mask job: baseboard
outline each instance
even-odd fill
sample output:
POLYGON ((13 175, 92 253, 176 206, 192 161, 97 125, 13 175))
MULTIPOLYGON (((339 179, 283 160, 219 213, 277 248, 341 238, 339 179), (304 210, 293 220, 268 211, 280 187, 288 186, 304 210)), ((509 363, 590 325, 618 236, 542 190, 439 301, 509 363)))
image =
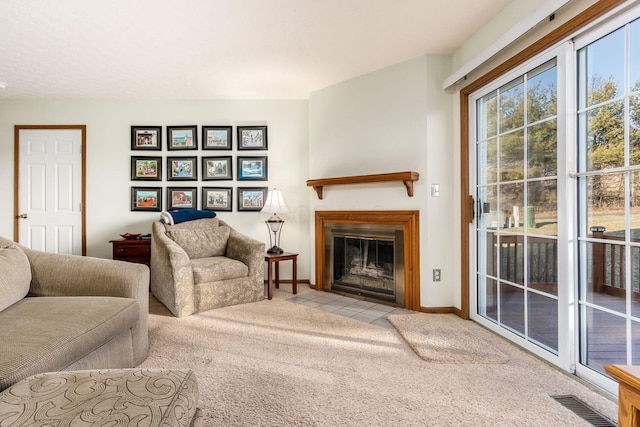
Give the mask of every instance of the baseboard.
MULTIPOLYGON (((312 289, 316 289, 314 288, 316 287, 312 286, 310 284, 310 280, 308 279, 297 279, 297 284, 305 284, 309 285, 312 289)), ((286 284, 284 283, 292 284, 292 279, 283 279, 279 280, 280 285, 281 284, 286 284)), ((264 280, 264 283, 267 284, 268 282, 268 280, 264 280)))

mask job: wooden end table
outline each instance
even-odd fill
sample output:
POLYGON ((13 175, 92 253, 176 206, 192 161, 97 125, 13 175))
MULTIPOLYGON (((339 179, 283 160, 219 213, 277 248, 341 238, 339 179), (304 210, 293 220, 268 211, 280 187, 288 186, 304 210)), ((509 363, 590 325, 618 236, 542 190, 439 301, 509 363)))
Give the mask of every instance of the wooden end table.
POLYGON ((114 260, 118 260, 144 264, 150 267, 150 253, 151 239, 121 239, 109 241, 113 244, 113 251, 112 256, 114 260))
POLYGON ((291 260, 293 264, 293 271, 292 284, 293 294, 297 294, 297 258, 298 254, 296 253, 282 252, 284 253, 265 253, 265 260, 268 265, 268 299, 271 300, 273 295, 273 286, 275 282, 275 288, 279 288, 279 262, 284 261, 291 260), (273 264, 275 264, 275 281, 273 277, 273 264))

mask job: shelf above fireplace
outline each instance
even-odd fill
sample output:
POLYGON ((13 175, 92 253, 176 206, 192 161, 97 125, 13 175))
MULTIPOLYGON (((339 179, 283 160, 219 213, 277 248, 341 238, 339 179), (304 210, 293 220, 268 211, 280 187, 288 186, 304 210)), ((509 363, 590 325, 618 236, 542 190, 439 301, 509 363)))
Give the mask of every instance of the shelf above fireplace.
POLYGON ((405 172, 400 172, 380 174, 365 175, 328 178, 307 180, 307 186, 313 187, 317 194, 319 199, 323 199, 323 187, 330 185, 343 185, 348 184, 371 183, 393 181, 402 181, 405 185, 408 197, 413 197, 413 183, 419 179, 419 173, 411 171, 407 171, 405 172))

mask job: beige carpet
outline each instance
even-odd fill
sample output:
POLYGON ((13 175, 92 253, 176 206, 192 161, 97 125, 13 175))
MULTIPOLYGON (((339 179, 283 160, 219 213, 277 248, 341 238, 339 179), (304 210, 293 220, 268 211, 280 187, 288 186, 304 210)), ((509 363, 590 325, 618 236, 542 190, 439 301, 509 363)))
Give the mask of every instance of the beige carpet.
POLYGON ((424 360, 435 363, 505 363, 509 360, 507 356, 483 338, 492 333, 475 323, 464 320, 453 314, 433 314, 418 313, 406 315, 391 315, 386 318, 396 329, 414 351, 424 360))
POLYGON ((618 417, 616 404, 561 372, 492 334, 485 340, 510 358, 506 364, 453 364, 429 363, 418 357, 397 332, 286 301, 292 294, 280 289, 273 300, 218 309, 178 319, 172 316, 155 299, 151 301, 149 325, 150 353, 142 367, 191 368, 197 373, 203 426, 565 426, 588 426, 586 422, 551 399, 550 395, 572 394, 614 420, 618 417))

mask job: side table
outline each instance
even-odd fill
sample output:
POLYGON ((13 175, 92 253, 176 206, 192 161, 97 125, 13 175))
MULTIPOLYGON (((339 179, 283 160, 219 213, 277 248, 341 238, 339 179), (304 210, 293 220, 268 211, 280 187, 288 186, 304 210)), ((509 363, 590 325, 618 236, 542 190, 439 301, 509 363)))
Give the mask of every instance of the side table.
POLYGON ((297 294, 297 258, 298 254, 296 253, 282 252, 284 253, 265 253, 265 260, 268 265, 268 299, 271 300, 273 295, 273 286, 275 282, 275 288, 279 288, 279 262, 282 261, 291 260, 293 264, 293 271, 292 284, 293 294, 297 294), (275 264, 275 281, 273 277, 273 264, 275 264))
POLYGON ((113 245, 113 259, 124 261, 144 264, 150 267, 151 239, 120 239, 110 241, 113 245))

